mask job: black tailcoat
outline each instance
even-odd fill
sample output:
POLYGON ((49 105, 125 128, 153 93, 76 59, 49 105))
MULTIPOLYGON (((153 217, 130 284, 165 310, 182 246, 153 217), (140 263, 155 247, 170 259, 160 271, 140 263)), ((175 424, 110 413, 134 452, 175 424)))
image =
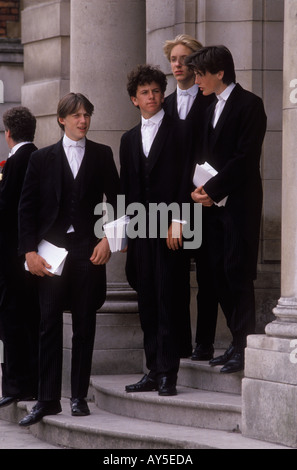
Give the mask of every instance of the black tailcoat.
POLYGON ((2 174, 3 178, 0 184, 0 312, 0 330, 1 338, 4 344, 4 362, 2 366, 2 396, 27 397, 37 395, 38 369, 38 340, 39 318, 39 306, 36 279, 24 270, 24 257, 18 255, 18 207, 23 183, 31 153, 37 149, 33 143, 28 143, 21 146, 6 162, 2 174))
MULTIPOLYGON (((62 314, 66 307, 71 309, 73 326, 71 388, 73 398, 85 398, 88 391, 95 331, 96 311, 104 303, 106 294, 106 265, 93 265, 89 260, 97 240, 93 229, 98 218, 94 213, 96 205, 102 202, 105 194, 108 203, 115 207, 117 195, 119 191, 119 178, 110 147, 86 139, 85 154, 77 176, 79 183, 76 187, 73 220, 75 232, 69 235, 64 234, 65 246, 68 252, 62 276, 46 277, 38 278, 41 307, 41 324, 40 375, 39 400, 48 400, 59 399, 61 394, 62 348, 62 314)), ((65 164, 68 165, 61 139, 58 143, 34 152, 30 160, 20 202, 19 215, 20 239, 20 252, 25 253, 37 250, 37 246, 42 239, 53 241, 53 234, 65 206, 65 198, 69 195, 65 189, 65 164)))
MULTIPOLYGON (((138 293, 140 319, 144 333, 144 346, 146 354, 147 366, 151 373, 159 375, 176 375, 179 364, 179 325, 185 314, 183 307, 185 291, 184 285, 187 274, 187 265, 182 250, 173 251, 167 248, 165 238, 145 238, 137 237, 128 241, 128 248, 126 270, 128 280, 131 285, 138 293)), ((151 210, 149 204, 153 203, 178 204, 189 201, 190 196, 189 171, 189 155, 184 134, 185 130, 182 124, 165 113, 163 120, 154 140, 149 154, 146 161, 142 150, 141 129, 140 124, 124 134, 121 141, 120 152, 122 190, 126 197, 126 205, 137 202, 142 204, 146 209, 146 221, 151 210)))
POLYGON ((215 275, 219 294, 219 299, 225 314, 235 342, 241 348, 245 345, 246 335, 254 332, 255 324, 255 314, 253 282, 257 274, 257 263, 262 203, 262 186, 260 170, 260 161, 262 145, 266 130, 266 124, 267 120, 262 100, 258 97, 237 84, 230 95, 215 128, 211 124, 215 103, 209 107, 204 132, 204 159, 217 170, 218 174, 209 180, 204 186, 206 192, 216 203, 228 195, 226 207, 213 206, 204 210, 207 214, 202 223, 207 227, 210 250, 210 257, 215 275))

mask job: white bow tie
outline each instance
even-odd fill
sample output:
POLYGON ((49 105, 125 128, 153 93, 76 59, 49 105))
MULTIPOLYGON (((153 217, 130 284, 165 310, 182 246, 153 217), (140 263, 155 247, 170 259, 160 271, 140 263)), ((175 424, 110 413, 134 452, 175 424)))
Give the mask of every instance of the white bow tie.
POLYGON ((142 127, 147 127, 154 126, 155 124, 155 123, 149 120, 145 120, 142 125, 144 126, 142 127))
POLYGON ((75 178, 78 172, 83 158, 84 152, 84 145, 81 143, 69 143, 64 145, 67 149, 66 153, 68 161, 74 177, 75 178))
POLYGON ((78 148, 84 148, 84 145, 80 143, 72 143, 74 144, 70 143, 72 144, 66 144, 66 147, 71 148, 69 147, 78 148))
POLYGON ((183 90, 181 90, 180 93, 181 96, 188 96, 189 94, 187 91, 183 90))

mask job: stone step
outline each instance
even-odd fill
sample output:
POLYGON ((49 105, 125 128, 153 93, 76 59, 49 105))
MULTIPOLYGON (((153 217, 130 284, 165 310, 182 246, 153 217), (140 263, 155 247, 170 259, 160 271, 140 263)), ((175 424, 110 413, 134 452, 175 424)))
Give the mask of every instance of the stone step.
POLYGON ((199 428, 223 430, 233 432, 241 429, 241 396, 236 394, 222 393, 200 390, 188 387, 177 386, 178 395, 171 397, 160 397, 157 392, 131 393, 125 393, 125 385, 137 382, 141 379, 142 375, 131 374, 118 376, 114 375, 96 376, 91 378, 91 387, 93 391, 93 399, 98 408, 120 415, 135 418, 164 423, 199 428))
MULTIPOLYGON (((100 409, 93 403, 89 403, 91 414, 86 417, 72 417, 70 413, 69 399, 62 399, 62 413, 54 416, 45 416, 41 422, 23 430, 25 434, 29 431, 37 438, 54 446, 70 449, 138 449, 171 449, 176 454, 179 449, 189 449, 189 455, 196 449, 287 449, 286 447, 243 437, 239 432, 233 432, 196 428, 179 424, 170 424, 151 421, 119 415, 100 409)), ((0 410, 0 418, 9 420, 17 423, 33 406, 33 402, 20 402, 4 409, 0 410)), ((174 397, 162 397, 167 401, 173 401, 174 397)))
MULTIPOLYGON (((202 390, 206 390, 216 392, 220 392, 231 393, 241 395, 242 379, 244 375, 243 371, 237 373, 227 374, 221 374, 220 370, 222 366, 210 367, 207 361, 193 361, 190 359, 182 359, 180 363, 180 367, 178 375, 178 385, 202 390)), ((215 356, 222 354, 224 350, 216 350, 215 356)))

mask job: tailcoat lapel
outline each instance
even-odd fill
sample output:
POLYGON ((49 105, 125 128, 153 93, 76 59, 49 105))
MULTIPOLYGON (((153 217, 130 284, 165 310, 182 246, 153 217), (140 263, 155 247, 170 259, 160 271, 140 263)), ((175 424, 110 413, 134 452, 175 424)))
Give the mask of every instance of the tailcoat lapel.
POLYGON ((188 113, 186 117, 186 120, 191 120, 195 118, 195 116, 198 116, 204 107, 206 105, 201 101, 204 99, 202 93, 202 92, 199 88, 196 96, 189 112, 188 113))
POLYGON ((178 109, 177 104, 177 90, 175 90, 172 97, 172 112, 169 112, 170 115, 177 119, 179 119, 178 109))
POLYGON ((94 176, 94 169, 97 166, 93 162, 93 158, 97 159, 98 155, 95 154, 91 151, 90 146, 91 145, 88 139, 86 138, 85 152, 77 177, 81 178, 80 191, 80 200, 84 196, 85 192, 90 186, 92 180, 94 176))
POLYGON ((132 157, 133 163, 135 167, 136 172, 138 175, 140 168, 140 160, 139 155, 140 155, 142 151, 141 130, 141 123, 139 123, 133 130, 132 137, 133 143, 131 151, 132 153, 132 157))
POLYGON ((53 176, 52 178, 55 189, 57 200, 59 202, 61 197, 62 175, 62 159, 65 154, 62 143, 62 139, 54 145, 52 152, 50 156, 52 172, 53 172, 53 176))
POLYGON ((163 118, 163 120, 159 129, 152 144, 148 157, 148 169, 149 173, 151 171, 158 160, 160 154, 163 148, 164 143, 166 140, 168 133, 170 130, 170 120, 166 114, 165 114, 163 118))

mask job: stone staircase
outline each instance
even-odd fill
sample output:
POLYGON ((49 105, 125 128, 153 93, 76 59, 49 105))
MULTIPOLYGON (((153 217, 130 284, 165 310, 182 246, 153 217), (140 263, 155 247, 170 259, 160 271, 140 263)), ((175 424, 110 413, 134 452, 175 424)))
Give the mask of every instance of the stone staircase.
MULTIPOLYGON (((288 449, 279 445, 247 438, 241 435, 241 387, 242 373, 226 375, 220 374, 219 367, 212 368, 205 362, 194 362, 189 359, 182 359, 178 380, 178 395, 173 397, 159 397, 158 392, 134 393, 128 395, 125 391, 125 385, 139 380, 143 374, 107 375, 93 375, 91 379, 89 400, 90 399, 91 416, 74 418, 70 414, 69 399, 62 399, 62 413, 55 416, 47 416, 39 423, 29 428, 30 432, 41 440, 63 448, 74 449, 226 449, 288 449)), ((0 410, 0 418, 16 423, 32 408, 32 402, 21 402, 0 410)), ((216 355, 222 352, 216 351, 216 355)))

